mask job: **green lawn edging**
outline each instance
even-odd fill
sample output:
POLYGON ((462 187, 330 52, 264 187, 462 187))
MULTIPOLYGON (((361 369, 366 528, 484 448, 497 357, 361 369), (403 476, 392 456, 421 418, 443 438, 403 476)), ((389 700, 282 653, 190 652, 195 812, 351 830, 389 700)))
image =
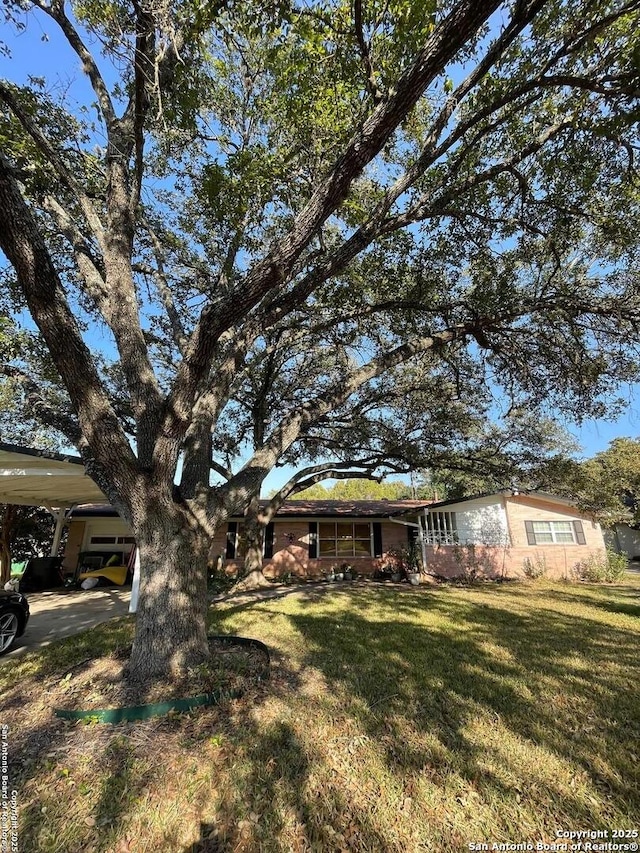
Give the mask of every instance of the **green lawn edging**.
MULTIPOLYGON (((197 707, 219 704, 224 701, 240 698, 244 693, 243 688, 234 690, 221 690, 182 699, 169 700, 164 702, 107 709, 80 710, 54 709, 55 716, 64 719, 75 721, 83 720, 115 724, 115 723, 141 721, 155 716, 167 714, 172 711, 186 712, 197 707)), ((251 646, 259 649, 267 655, 266 678, 270 677, 270 653, 267 646, 259 640, 231 635, 211 635, 208 639, 233 645, 251 646)))

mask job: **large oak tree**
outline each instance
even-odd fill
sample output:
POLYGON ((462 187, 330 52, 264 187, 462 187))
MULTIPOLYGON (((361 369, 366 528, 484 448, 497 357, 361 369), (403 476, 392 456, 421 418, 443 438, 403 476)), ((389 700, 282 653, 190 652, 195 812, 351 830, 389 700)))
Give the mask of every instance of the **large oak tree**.
MULTIPOLYGON (((158 675, 206 657, 206 557, 210 538, 231 514, 245 511, 267 473, 316 425, 404 365, 427 371, 472 369, 477 391, 500 388, 515 406, 560 406, 577 416, 596 413, 615 383, 635 376, 638 333, 636 134, 640 47, 639 2, 579 0, 464 0, 405 2, 162 3, 5 2, 5 13, 19 27, 36 15, 44 32, 56 27, 93 90, 85 105, 70 108, 51 81, 0 82, 0 243, 11 268, 7 280, 16 307, 27 306, 68 396, 68 412, 56 412, 56 424, 81 451, 87 470, 133 529, 141 552, 141 587, 131 668, 134 677, 158 675), (323 345, 338 335, 346 346, 330 382, 315 383, 271 412, 268 427, 240 469, 215 487, 209 475, 218 431, 256 353, 267 353, 269 336, 294 330, 323 345), (100 354, 92 331, 98 323, 110 345, 100 354)), ((22 364, 7 364, 26 383, 35 379, 22 364)))

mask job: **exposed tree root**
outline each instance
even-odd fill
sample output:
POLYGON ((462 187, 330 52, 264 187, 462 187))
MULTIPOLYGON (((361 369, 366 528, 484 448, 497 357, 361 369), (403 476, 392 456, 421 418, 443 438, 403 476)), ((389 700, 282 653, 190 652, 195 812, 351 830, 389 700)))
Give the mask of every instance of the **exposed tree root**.
POLYGON ((273 586, 264 575, 262 571, 258 570, 254 570, 235 584, 232 588, 232 592, 243 592, 256 590, 273 586))

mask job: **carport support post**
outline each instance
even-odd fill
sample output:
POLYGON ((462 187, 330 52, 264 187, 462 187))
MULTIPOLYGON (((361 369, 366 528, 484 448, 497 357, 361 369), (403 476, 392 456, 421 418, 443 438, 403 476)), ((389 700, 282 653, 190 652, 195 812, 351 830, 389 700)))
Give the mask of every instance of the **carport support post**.
POLYGON ((56 522, 53 540, 50 551, 50 556, 53 557, 57 556, 61 540, 64 525, 67 515, 68 506, 62 506, 57 509, 59 510, 53 510, 50 505, 46 505, 47 510, 52 514, 56 522))
POLYGON ((129 613, 136 613, 137 609, 137 603, 139 591, 140 575, 140 553, 138 548, 136 546, 136 551, 134 565, 134 570, 131 594, 129 608, 129 613))

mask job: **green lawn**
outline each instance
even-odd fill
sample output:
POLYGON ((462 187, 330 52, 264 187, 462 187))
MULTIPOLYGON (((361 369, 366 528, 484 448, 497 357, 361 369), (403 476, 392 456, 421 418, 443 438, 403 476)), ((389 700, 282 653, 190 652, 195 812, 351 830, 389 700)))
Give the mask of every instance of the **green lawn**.
MULTIPOLYGON (((304 589, 252 605, 230 601, 212 610, 212 630, 260 638, 273 649, 273 680, 241 701, 180 717, 112 727, 61 723, 51 718, 46 686, 58 683, 72 662, 87 656, 88 638, 80 637, 23 658, 17 666, 0 665, 0 686, 12 731, 8 742, 25 753, 16 781, 21 807, 21 850, 60 853, 231 851, 463 851, 474 843, 556 841, 556 830, 640 829, 640 577, 628 574, 624 584, 606 587, 541 584, 510 584, 411 590, 361 584, 304 589)), ((130 619, 92 630, 92 643, 102 648, 128 641, 130 619)))

